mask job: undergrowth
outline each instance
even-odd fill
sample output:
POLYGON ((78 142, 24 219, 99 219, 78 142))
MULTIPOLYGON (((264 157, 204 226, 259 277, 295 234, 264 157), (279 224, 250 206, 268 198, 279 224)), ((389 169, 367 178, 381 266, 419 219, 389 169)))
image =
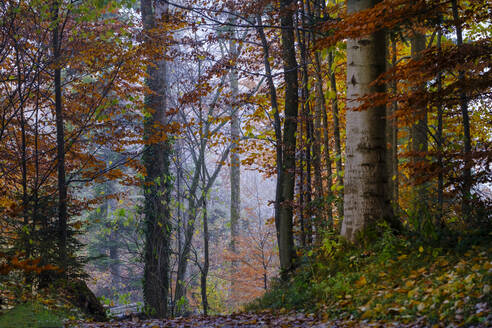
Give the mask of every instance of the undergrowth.
POLYGON ((0 317, 0 328, 17 328, 21 327, 38 328, 46 328, 63 327, 63 319, 67 314, 58 311, 54 311, 42 304, 37 302, 28 302, 17 306, 0 317))
POLYGON ((326 319, 381 321, 408 323, 416 321, 432 325, 462 325, 481 324, 486 326, 492 323, 491 307, 492 265, 492 234, 486 231, 464 236, 456 235, 454 240, 435 240, 425 243, 421 239, 410 236, 396 236, 386 229, 380 238, 355 247, 345 243, 335 236, 327 236, 321 246, 315 251, 310 251, 300 255, 298 259, 298 268, 291 276, 289 282, 274 281, 268 292, 261 298, 246 306, 246 310, 255 311, 268 309, 281 310, 300 310, 319 313, 326 319))

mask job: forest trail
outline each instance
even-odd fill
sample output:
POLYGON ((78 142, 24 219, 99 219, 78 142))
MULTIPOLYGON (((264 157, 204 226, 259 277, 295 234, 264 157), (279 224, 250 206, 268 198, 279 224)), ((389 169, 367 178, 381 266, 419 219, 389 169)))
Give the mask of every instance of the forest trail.
POLYGON ((239 313, 228 315, 204 316, 203 315, 184 317, 180 317, 172 319, 159 319, 141 320, 135 319, 131 320, 95 323, 80 323, 71 327, 82 328, 149 328, 178 327, 202 327, 206 328, 219 327, 223 328, 242 327, 317 327, 315 328, 340 327, 333 322, 329 323, 321 320, 314 315, 301 313, 291 312, 283 315, 268 313, 239 313))
MULTIPOLYGON (((328 321, 311 314, 291 312, 285 314, 271 313, 240 313, 228 315, 179 317, 174 319, 161 319, 139 320, 138 319, 119 321, 96 323, 78 323, 74 325, 68 325, 68 327, 79 328, 169 328, 193 328, 197 327, 210 328, 227 328, 242 327, 246 328, 261 327, 283 328, 294 327, 327 328, 335 328, 350 327, 354 328, 369 327, 386 327, 419 328, 428 327, 423 320, 418 320, 411 323, 404 324, 400 322, 370 322, 367 320, 334 320, 328 321)), ((445 326, 437 324, 432 327, 443 327, 445 326)), ((487 327, 478 325, 473 327, 478 328, 487 327)))

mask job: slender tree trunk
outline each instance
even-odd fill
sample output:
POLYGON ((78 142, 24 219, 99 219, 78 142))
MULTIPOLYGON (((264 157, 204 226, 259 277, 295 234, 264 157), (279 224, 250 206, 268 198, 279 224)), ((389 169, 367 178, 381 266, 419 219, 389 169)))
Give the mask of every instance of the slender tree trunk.
POLYGON ((333 229, 333 214, 332 203, 333 199, 332 182, 332 168, 330 150, 329 129, 326 102, 323 91, 323 84, 321 60, 321 54, 318 50, 315 54, 315 65, 316 79, 315 83, 316 93, 317 110, 323 121, 323 132, 324 154, 326 168, 327 172, 326 176, 327 186, 327 194, 328 200, 326 206, 328 220, 327 225, 329 229, 333 229))
MULTIPOLYGON (((437 118, 438 122, 437 133, 436 139, 437 139, 438 156, 437 160, 439 169, 438 178, 437 195, 438 193, 438 214, 437 218, 438 222, 434 222, 436 226, 442 226, 443 224, 442 218, 443 212, 443 201, 444 185, 443 160, 442 156, 443 148, 443 106, 439 102, 437 110, 437 118)), ((442 31, 439 26, 437 37, 437 47, 440 54, 442 50, 442 31)), ((438 95, 442 90, 442 74, 440 71, 437 76, 437 89, 438 95)))
MULTIPOLYGON (((463 125, 464 163, 465 165, 463 170, 462 201, 462 212, 465 217, 469 217, 471 210, 470 203, 470 199, 472 184, 472 178, 471 171, 473 164, 471 157, 471 142, 470 123, 467 97, 465 92, 460 92, 459 96, 460 98, 460 103, 463 125)), ((454 22, 456 30, 457 46, 460 47, 463 45, 463 37, 462 28, 459 15, 459 8, 456 0, 452 0, 452 9, 454 22)), ((462 82, 465 78, 465 72, 461 70, 458 73, 458 79, 462 82)))
MULTIPOLYGON (((390 204, 386 200, 385 192, 387 180, 387 172, 385 168, 385 153, 386 149, 385 130, 385 106, 374 106, 362 111, 355 110, 361 103, 358 98, 366 95, 386 91, 384 86, 371 86, 372 82, 385 71, 386 63, 386 39, 384 30, 356 39, 348 39, 347 44, 347 124, 346 161, 344 199, 344 217, 341 234, 351 242, 355 242, 359 232, 391 214, 390 204)), ((369 0, 347 0, 347 12, 351 14, 373 7, 377 1, 369 0)))
MULTIPOLYGON (((342 159, 341 142, 340 133, 339 114, 338 97, 337 92, 336 77, 335 72, 332 68, 334 61, 334 55, 332 50, 328 54, 328 73, 330 81, 330 87, 332 94, 331 103, 333 118, 333 130, 335 145, 335 151, 336 161, 335 159, 337 178, 337 186, 344 186, 343 175, 342 159)), ((337 200, 337 208, 339 217, 341 218, 344 216, 343 201, 343 194, 342 192, 341 199, 337 200)))
MULTIPOLYGON (((387 190, 386 195, 392 205, 393 213, 394 213, 398 206, 397 182, 397 170, 398 162, 397 153, 397 121, 395 115, 397 108, 397 102, 393 102, 386 105, 386 141, 387 146, 385 159, 388 179, 387 182, 387 190)), ((387 47, 387 57, 391 57, 391 62, 387 62, 388 69, 396 65, 396 42, 394 38, 393 33, 389 33, 388 38, 391 43, 391 49, 387 47)), ((388 89, 391 89, 393 94, 396 94, 396 80, 395 80, 388 83, 388 89)))
MULTIPOLYGON (((323 198, 324 196, 323 183, 321 171, 321 153, 322 131, 321 123, 323 107, 324 100, 322 102, 323 91, 318 89, 322 85, 316 81, 315 86, 315 94, 316 98, 314 110, 314 124, 312 133, 313 137, 313 157, 312 159, 314 171, 314 176, 315 194, 316 198, 315 201, 317 210, 316 215, 317 219, 324 221, 326 217, 328 219, 327 226, 331 225, 333 220, 332 213, 332 209, 330 205, 326 206, 326 203, 323 198), (326 210, 326 216, 324 213, 326 210)), ((331 193, 330 189, 329 193, 331 193)))
MULTIPOLYGON (((207 202, 206 195, 203 195, 202 208, 203 206, 203 223, 204 245, 204 262, 203 267, 201 271, 201 291, 202 303, 204 315, 208 315, 208 309, 207 286, 207 280, 209 268, 209 236, 208 223, 207 202)), ((205 189, 205 163, 203 163, 203 186, 205 189)))
MULTIPOLYGON (((427 108, 423 107, 419 108, 414 108, 414 114, 416 119, 411 128, 411 149, 415 154, 412 159, 413 164, 416 167, 425 161, 425 154, 428 150, 427 125, 427 108)), ((415 185, 413 195, 413 205, 415 213, 419 218, 423 218, 426 207, 426 203, 428 200, 427 187, 425 183, 422 183, 417 186, 417 184, 414 180, 415 185)), ((425 50, 426 46, 426 40, 425 35, 415 32, 411 40, 411 54, 413 59, 417 60, 421 57, 421 52, 425 50)), ((418 85, 415 90, 423 90, 426 85, 418 85)), ((413 175, 417 177, 417 172, 413 175)))
MULTIPOLYGON (((393 206, 397 208, 399 205, 399 179, 398 164, 399 160, 398 155, 398 122, 397 117, 393 117, 390 121, 391 121, 392 130, 390 134, 391 138, 391 158, 392 156, 391 164, 392 166, 389 177, 392 182, 391 186, 391 192, 392 196, 393 206)), ((393 35, 391 38, 392 58, 391 62, 393 67, 395 67, 397 63, 397 43, 396 39, 393 35)), ((398 109, 398 105, 397 101, 392 102, 391 115, 395 115, 398 109)), ((392 84, 392 88, 395 95, 397 92, 397 81, 395 80, 392 84)))
POLYGON ((191 249, 191 245, 192 239, 195 229, 195 224, 197 212, 198 212, 194 198, 194 194, 188 197, 188 218, 186 223, 186 227, 184 233, 184 241, 181 252, 178 259, 176 282, 175 291, 175 307, 173 313, 175 315, 180 315, 184 310, 183 306, 178 306, 179 303, 184 305, 186 290, 185 280, 186 276, 188 263, 188 259, 191 249))
MULTIPOLYGON (((144 186, 144 208, 146 235, 144 260, 145 264, 143 288, 145 305, 150 308, 155 317, 166 317, 168 312, 170 238, 171 227, 170 222, 170 210, 169 206, 171 186, 170 171, 170 160, 171 144, 168 137, 163 135, 161 127, 167 124, 166 112, 167 104, 166 97, 167 83, 167 72, 166 61, 162 59, 157 59, 154 65, 149 65, 147 69, 148 75, 147 84, 152 93, 146 96, 146 105, 149 110, 149 114, 144 121, 144 140, 146 144, 142 158, 146 171, 144 186)), ((155 20, 159 19, 161 15, 167 15, 168 9, 166 4, 153 4, 152 0, 141 0, 141 8, 144 30, 148 32, 156 27, 155 20)))
POLYGON ((54 28, 52 33, 53 37, 52 43, 53 49, 53 57, 55 65, 54 74, 55 102, 56 139, 57 147, 57 160, 58 182, 58 224, 59 258, 61 267, 65 270, 67 269, 67 222, 68 218, 67 207, 67 187, 65 173, 65 158, 64 123, 62 103, 62 96, 60 52, 60 44, 59 25, 58 21, 59 17, 59 5, 58 0, 55 0, 53 4, 53 16, 54 28))
POLYGON ((281 273, 282 278, 286 280, 288 272, 292 270, 293 266, 293 260, 295 255, 293 237, 293 208, 295 177, 295 162, 296 140, 297 121, 298 111, 298 94, 297 65, 294 38, 293 16, 295 9, 292 8, 293 0, 282 0, 280 3, 280 15, 282 50, 283 63, 284 67, 285 91, 285 116, 283 140, 283 178, 280 183, 282 191, 280 202, 279 225, 279 249, 281 273))
MULTIPOLYGON (((206 195, 216 179, 220 171, 222 164, 217 165, 213 173, 208 179, 206 187, 203 188, 202 193, 202 197, 195 199, 200 180, 200 173, 202 169, 202 163, 205 163, 206 140, 203 136, 200 141, 200 148, 198 157, 195 163, 195 172, 188 193, 188 219, 185 224, 184 239, 183 246, 178 258, 175 292, 175 305, 173 313, 175 315, 182 314, 183 308, 176 305, 185 302, 185 296, 186 288, 185 281, 187 270, 188 261, 191 249, 193 236, 195 231, 195 226, 196 218, 199 212, 197 205, 202 203, 204 195, 206 195)), ((224 162, 229 154, 227 150, 223 153, 219 162, 224 162)), ((206 127, 202 135, 207 136, 209 132, 208 127, 206 127)), ((207 117, 211 115, 210 111, 205 117, 207 117)))
POLYGON ((303 5, 301 5, 296 20, 296 30, 298 41, 301 65, 302 86, 301 89, 301 105, 302 125, 304 129, 305 139, 301 131, 299 139, 304 157, 300 162, 300 171, 303 172, 305 168, 305 182, 301 181, 304 185, 304 200, 302 212, 303 217, 302 224, 303 222, 304 245, 310 245, 312 237, 312 228, 314 223, 316 227, 316 239, 319 243, 325 223, 322 219, 322 211, 316 203, 316 210, 313 212, 312 189, 312 160, 313 138, 312 134, 313 126, 313 118, 311 114, 309 82, 309 72, 308 68, 309 62, 308 46, 309 42, 309 34, 303 28, 307 26, 306 17, 303 5), (312 222, 313 213, 316 214, 316 221, 312 222))
MULTIPOLYGON (((106 218, 108 226, 111 231, 109 235, 109 253, 110 263, 109 267, 112 278, 112 284, 118 291, 120 284, 120 280, 121 276, 120 269, 119 256, 118 233, 113 226, 111 221, 114 219, 113 212, 116 208, 116 200, 112 198, 105 200, 105 210, 106 218)), ((113 181, 109 181, 105 183, 106 190, 105 194, 109 196, 116 193, 115 186, 113 181)), ((109 164, 109 156, 107 156, 106 160, 109 164)), ((110 153, 106 154, 110 156, 110 153)))
MULTIPOLYGON (((240 160, 239 153, 240 131, 240 126, 237 99, 239 94, 238 83, 238 73, 236 69, 232 68, 229 73, 231 97, 232 102, 229 109, 231 117, 231 123, 230 136, 232 145, 230 155, 230 189, 231 196, 230 203, 230 216, 231 234, 230 249, 233 254, 237 255, 237 240, 239 235, 240 213, 240 160)), ((230 56, 236 59, 238 55, 234 29, 231 29, 231 40, 229 40, 229 52, 230 56)), ((232 276, 231 285, 231 291, 234 296, 236 293, 236 283, 234 279, 238 264, 234 257, 231 264, 231 272, 232 276)))
MULTIPOLYGON (((321 169, 321 145, 322 141, 321 126, 322 113, 324 104, 322 85, 322 82, 315 78, 314 93, 315 91, 314 114, 310 132, 312 137, 312 160, 314 172, 315 200, 316 211, 315 213, 317 220, 321 220, 325 226, 330 226, 333 219, 331 206, 326 207, 326 203, 324 197, 323 183, 321 169)), ((304 22, 308 21, 306 25, 307 25, 320 16, 320 9, 318 1, 315 0, 312 7, 310 1, 306 1, 306 9, 307 15, 304 15, 304 22)), ((320 50, 314 50, 314 61, 312 64, 317 72, 319 68, 319 74, 321 74, 321 67, 319 58, 320 54, 320 50)), ((314 42, 316 40, 314 31, 308 34, 310 39, 314 42)))
POLYGON ((21 135, 21 174, 22 180, 21 184, 22 190, 22 214, 24 222, 25 234, 23 237, 24 241, 24 249, 26 253, 26 257, 30 257, 31 249, 30 245, 29 218, 28 190, 27 173, 27 153, 26 130, 26 121, 24 109, 24 98, 22 90, 22 80, 21 63, 19 55, 18 43, 15 41, 16 64, 17 70, 17 91, 19 98, 19 123, 21 135))
POLYGON ((282 186, 281 182, 283 179, 283 158, 282 137, 281 122, 279 112, 276 90, 275 83, 274 85, 269 58, 269 46, 264 31, 262 23, 261 14, 256 14, 257 26, 257 32, 260 38, 263 50, 263 59, 267 82, 269 89, 270 99, 274 117, 275 146, 276 152, 276 164, 277 174, 275 198, 275 214, 274 212, 276 231, 278 246, 280 243, 279 233, 280 229, 279 221, 280 205, 282 190, 282 186))
POLYGON ((304 170, 305 156, 305 150, 303 149, 304 145, 303 144, 302 139, 304 128, 304 117, 302 117, 299 123, 299 135, 298 137, 300 140, 299 144, 301 149, 297 154, 297 168, 298 168, 296 176, 297 184, 298 202, 298 217, 300 228, 300 243, 303 248, 307 246, 306 237, 306 226, 305 228, 306 217, 305 198, 306 194, 305 187, 306 187, 305 180, 306 179, 304 170))

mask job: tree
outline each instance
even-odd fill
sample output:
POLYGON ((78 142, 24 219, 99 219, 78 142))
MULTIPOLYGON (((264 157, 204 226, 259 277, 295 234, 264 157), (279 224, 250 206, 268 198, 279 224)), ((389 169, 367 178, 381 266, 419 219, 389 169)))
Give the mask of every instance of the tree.
MULTIPOLYGON (((238 73, 234 63, 229 72, 229 80, 231 101, 230 110, 231 119, 230 124, 231 151, 230 152, 230 192, 231 196, 230 205, 230 215, 231 237, 230 245, 232 253, 236 253, 236 244, 239 233, 241 208, 240 191, 240 180, 241 172, 239 150, 240 152, 240 132, 239 111, 238 109, 239 105, 237 101, 239 93, 238 80, 238 73)), ((237 59, 239 54, 237 45, 238 39, 234 28, 230 28, 228 52, 233 64, 237 59)), ((233 275, 237 268, 237 264, 232 260, 231 268, 233 275)), ((235 294, 234 286, 235 282, 232 280, 231 292, 235 294)), ((231 17, 230 21, 234 24, 235 18, 231 17)))
MULTIPOLYGON (((147 113, 144 122, 144 133, 143 137, 145 145, 142 160, 146 170, 144 185, 144 192, 145 200, 144 211, 146 226, 144 282, 144 296, 145 304, 154 312, 157 317, 166 317, 168 312, 169 271, 170 246, 170 211, 169 207, 171 186, 170 166, 171 138, 162 131, 168 123, 168 119, 166 115, 167 105, 166 97, 167 87, 167 64, 163 53, 158 53, 163 47, 157 47, 155 61, 148 66, 147 71, 148 76, 146 81, 149 91, 146 96, 147 113)), ((168 4, 155 3, 151 0, 141 0, 141 6, 142 18, 145 31, 147 32, 146 41, 155 47, 159 41, 154 39, 152 34, 168 14, 168 4)))
MULTIPOLYGON (((385 106, 367 106, 361 110, 361 97, 386 91, 384 86, 371 84, 385 71, 386 63, 386 39, 384 31, 380 30, 358 38, 350 38, 347 42, 347 92, 346 161, 344 195, 344 217, 341 233, 344 237, 353 242, 357 239, 358 233, 374 224, 379 220, 388 216, 391 209, 385 193, 385 185, 388 178, 384 162, 386 148, 385 131, 385 106)), ((357 13, 375 6, 375 1, 369 0, 347 0, 347 14, 357 13)))
POLYGON ((285 86, 285 118, 282 144, 283 148, 282 163, 283 167, 282 172, 280 203, 279 220, 278 224, 280 265, 283 278, 285 279, 289 271, 293 269, 294 250, 293 233, 293 208, 295 177, 295 162, 296 140, 298 109, 298 81, 297 72, 298 72, 294 40, 294 29, 293 16, 295 12, 295 3, 291 0, 282 0, 280 3, 280 22, 281 30, 282 52, 285 86))

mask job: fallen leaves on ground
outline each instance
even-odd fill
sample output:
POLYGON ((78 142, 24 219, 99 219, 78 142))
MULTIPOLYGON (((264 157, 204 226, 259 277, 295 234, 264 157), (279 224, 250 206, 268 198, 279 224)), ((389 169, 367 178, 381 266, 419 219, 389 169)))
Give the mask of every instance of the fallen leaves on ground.
MULTIPOLYGON (((291 312, 282 314, 267 312, 261 313, 239 313, 228 315, 206 316, 201 315, 186 317, 179 317, 172 319, 160 319, 140 320, 136 318, 132 320, 118 321, 113 321, 101 323, 95 323, 79 322, 65 325, 66 327, 79 328, 189 328, 199 327, 208 328, 214 328, 219 327, 224 328, 243 327, 247 328, 260 327, 285 328, 292 327, 327 328, 338 328, 387 327, 418 328, 429 327, 423 317, 411 323, 393 322, 372 322, 368 320, 327 320, 320 316, 296 312, 291 312)), ((443 324, 434 324, 432 328, 447 327, 443 324)), ((475 328, 484 328, 488 326, 479 324, 472 327, 475 328)))

